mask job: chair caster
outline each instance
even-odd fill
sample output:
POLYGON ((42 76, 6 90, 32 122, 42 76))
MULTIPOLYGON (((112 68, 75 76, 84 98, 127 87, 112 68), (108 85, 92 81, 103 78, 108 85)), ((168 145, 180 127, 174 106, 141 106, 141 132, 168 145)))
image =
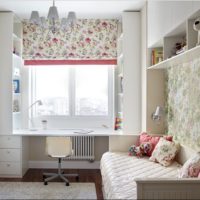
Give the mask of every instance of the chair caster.
POLYGON ((66 186, 69 186, 69 183, 66 183, 66 186))
POLYGON ((46 182, 44 182, 44 185, 48 185, 48 183, 46 182))
POLYGON ((79 182, 79 176, 76 176, 76 182, 79 182))

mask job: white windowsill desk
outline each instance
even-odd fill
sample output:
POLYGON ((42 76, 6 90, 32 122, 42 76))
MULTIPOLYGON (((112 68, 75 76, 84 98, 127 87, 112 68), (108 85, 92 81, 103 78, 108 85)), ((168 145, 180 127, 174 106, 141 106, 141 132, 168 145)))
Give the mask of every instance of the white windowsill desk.
POLYGON ((13 135, 26 136, 111 136, 124 135, 122 131, 120 130, 116 130, 105 128, 97 128, 93 129, 45 129, 47 130, 41 129, 25 129, 13 130, 13 135))

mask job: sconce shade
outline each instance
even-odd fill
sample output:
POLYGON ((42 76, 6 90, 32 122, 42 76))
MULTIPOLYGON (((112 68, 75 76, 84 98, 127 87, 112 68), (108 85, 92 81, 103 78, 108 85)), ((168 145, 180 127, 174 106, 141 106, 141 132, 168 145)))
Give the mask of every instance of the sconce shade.
POLYGON ((58 10, 57 12, 57 7, 56 6, 52 6, 49 8, 48 17, 46 17, 50 20, 58 20, 59 19, 58 10))
POLYGON ((29 21, 34 24, 40 24, 40 20, 38 11, 32 11, 31 14, 31 16, 29 21))
POLYGON ((157 106, 156 110, 154 115, 157 116, 161 116, 162 114, 162 108, 159 106, 157 106))

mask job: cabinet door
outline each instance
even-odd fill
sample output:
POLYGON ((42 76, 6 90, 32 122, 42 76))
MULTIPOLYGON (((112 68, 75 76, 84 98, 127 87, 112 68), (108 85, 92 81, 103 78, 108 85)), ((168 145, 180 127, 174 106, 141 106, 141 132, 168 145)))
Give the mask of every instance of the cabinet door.
POLYGON ((148 2, 148 47, 150 47, 154 45, 161 40, 166 32, 170 29, 172 22, 172 5, 171 7, 172 2, 166 2, 150 1, 152 2, 148 2))
POLYGON ((161 40, 165 36, 185 21, 194 11, 194 2, 190 1, 164 1, 166 2, 158 1, 153 1, 148 3, 148 47, 151 47, 161 40))
POLYGON ((182 23, 186 21, 189 16, 192 15, 193 11, 193 2, 191 1, 175 1, 174 3, 173 1, 172 8, 172 23, 171 30, 168 31, 170 31, 177 27, 178 26, 182 23))

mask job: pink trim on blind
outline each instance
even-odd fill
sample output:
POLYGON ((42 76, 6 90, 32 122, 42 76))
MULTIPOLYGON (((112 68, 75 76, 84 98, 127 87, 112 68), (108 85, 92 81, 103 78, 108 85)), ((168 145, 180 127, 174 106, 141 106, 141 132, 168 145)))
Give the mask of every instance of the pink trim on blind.
POLYGON ((117 60, 115 59, 111 60, 25 60, 24 63, 26 65, 115 65, 117 64, 117 60))

